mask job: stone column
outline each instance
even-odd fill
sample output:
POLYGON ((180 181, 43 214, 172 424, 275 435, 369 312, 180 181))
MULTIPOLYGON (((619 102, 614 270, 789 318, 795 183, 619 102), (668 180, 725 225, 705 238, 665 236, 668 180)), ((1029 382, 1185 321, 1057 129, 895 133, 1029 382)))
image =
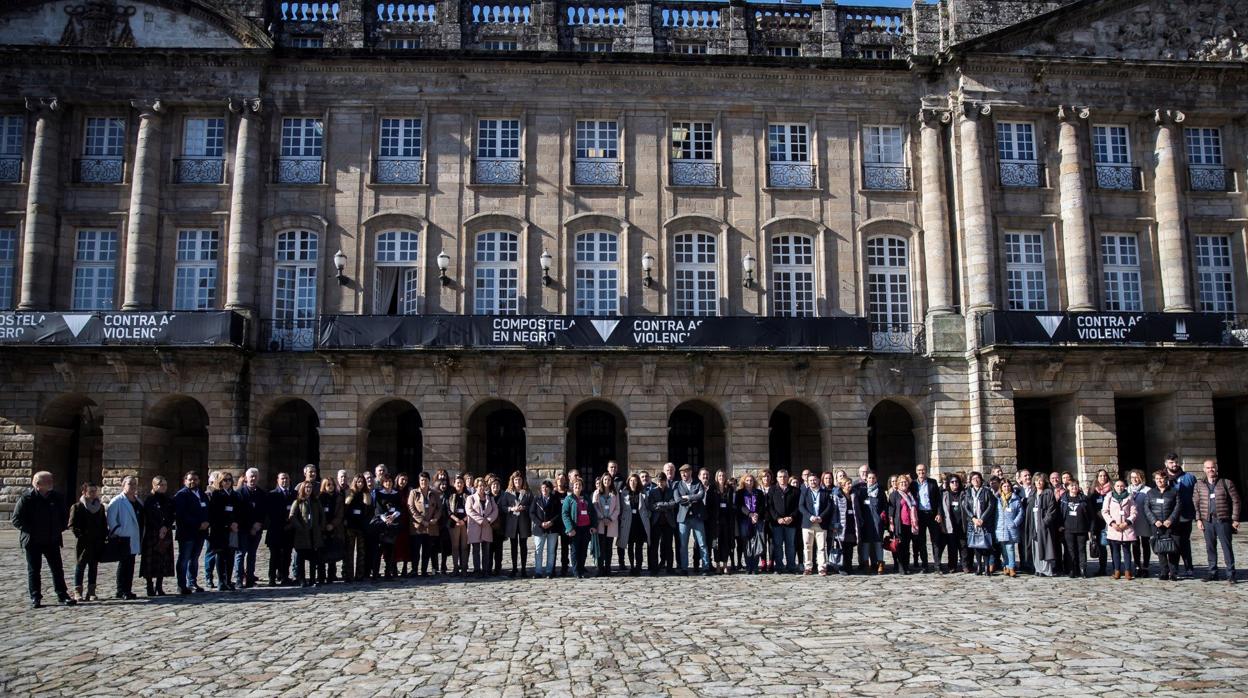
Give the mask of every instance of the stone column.
POLYGON ((59 147, 59 106, 56 97, 44 98, 27 98, 26 108, 35 113, 35 133, 30 165, 22 258, 22 286, 17 310, 23 311, 51 309, 50 292, 55 251, 59 147))
POLYGON ((256 214, 262 168, 260 160, 260 98, 243 100, 230 99, 230 110, 239 114, 232 180, 229 220, 227 263, 227 281, 225 309, 244 311, 254 311, 255 297, 255 274, 251 272, 257 257, 258 236, 256 214))
POLYGON ((1177 149, 1182 144, 1178 125, 1185 119, 1184 113, 1176 110, 1157 109, 1154 116, 1157 126, 1155 146, 1155 213, 1158 229, 1158 251, 1164 300, 1164 312, 1191 312, 1193 308, 1189 280, 1189 255, 1183 227, 1184 219, 1181 202, 1181 188, 1177 149))
POLYGON ((1083 175, 1079 139, 1079 121, 1089 118, 1089 109, 1081 107, 1062 106, 1058 108, 1059 130, 1059 193, 1068 305, 1070 311, 1091 311, 1097 309, 1093 293, 1093 278, 1092 247, 1086 190, 1083 175))
POLYGON ((995 306, 993 277, 996 270, 997 259, 993 251, 994 245, 984 181, 981 149, 980 118, 991 113, 990 105, 965 100, 960 102, 959 123, 960 145, 960 168, 962 192, 963 236, 966 260, 967 297, 968 301, 967 316, 969 321, 973 313, 992 310, 995 306))
POLYGON ((124 280, 124 299, 121 309, 126 311, 150 309, 153 304, 154 274, 159 205, 161 142, 161 113, 164 107, 159 100, 132 100, 131 105, 140 111, 140 121, 133 168, 126 240, 126 258, 124 280))
POLYGON ((950 122, 949 111, 925 108, 919 112, 920 130, 920 147, 922 178, 921 183, 921 206, 923 230, 923 246, 927 281, 928 311, 930 315, 941 315, 953 313, 950 277, 950 246, 944 182, 944 162, 941 145, 941 124, 950 122))

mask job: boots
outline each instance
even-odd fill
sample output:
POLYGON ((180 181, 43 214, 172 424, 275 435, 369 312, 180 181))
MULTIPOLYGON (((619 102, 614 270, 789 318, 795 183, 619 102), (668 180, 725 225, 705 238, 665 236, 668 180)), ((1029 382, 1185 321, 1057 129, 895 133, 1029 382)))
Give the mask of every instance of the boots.
POLYGON ((165 596, 167 595, 163 587, 163 577, 161 578, 157 578, 155 584, 155 591, 157 596, 165 596))
POLYGON ((90 583, 87 588, 86 601, 97 601, 98 599, 96 595, 96 585, 90 583))
POLYGON ((1119 580, 1121 577, 1121 573, 1119 570, 1115 570, 1112 576, 1114 580, 1119 580))
POLYGON ((154 583, 151 578, 146 578, 146 597, 152 597, 156 595, 155 590, 154 583))
MULTIPOLYGON (((1126 571, 1124 576, 1126 581, 1130 581, 1134 578, 1133 577, 1132 573, 1130 571, 1126 571)), ((1115 572, 1115 578, 1117 578, 1117 572, 1115 572)))
POLYGON ((885 572, 885 563, 881 562, 877 564, 876 575, 883 575, 885 572))
POLYGON ((83 589, 84 588, 80 585, 74 587, 74 598, 79 601, 84 601, 83 589))

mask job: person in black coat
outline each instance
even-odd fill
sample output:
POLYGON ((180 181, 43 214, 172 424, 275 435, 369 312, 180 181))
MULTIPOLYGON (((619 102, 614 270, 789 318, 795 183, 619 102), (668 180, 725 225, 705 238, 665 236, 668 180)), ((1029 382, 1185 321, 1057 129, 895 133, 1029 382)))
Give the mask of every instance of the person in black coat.
POLYGON ((60 552, 63 543, 62 533, 68 526, 68 513, 61 495, 53 490, 53 478, 51 473, 42 471, 35 474, 32 479, 33 489, 20 497, 12 513, 11 522, 20 533, 19 543, 25 554, 28 574, 28 590, 33 608, 40 608, 42 604, 41 581, 42 563, 46 559, 59 602, 65 605, 75 605, 77 601, 70 597, 65 580, 60 552))
MULTIPOLYGON (((1066 567, 1069 577, 1074 578, 1088 576, 1086 569, 1086 551, 1089 532, 1092 524, 1093 506, 1077 482, 1071 482, 1061 500, 1060 504, 1066 556, 1066 567)), ((1099 509, 1096 514, 1100 514, 1099 509)))
POLYGON ((232 582, 234 569, 235 553, 238 547, 239 530, 238 499, 233 487, 233 476, 228 472, 222 472, 209 496, 209 544, 216 553, 217 576, 219 589, 223 591, 233 591, 237 589, 232 582))
POLYGON ((1152 528, 1152 536, 1154 548, 1163 545, 1169 545, 1174 549, 1170 552, 1156 552, 1161 567, 1159 579, 1177 581, 1179 554, 1177 544, 1177 535, 1173 532, 1180 516, 1180 501, 1177 489, 1171 486, 1170 480, 1165 471, 1159 469, 1154 474, 1155 491, 1148 493, 1143 513, 1152 528), (1168 539, 1159 542, 1158 538, 1168 539))
POLYGON ((290 578, 291 560, 293 553, 293 538, 288 526, 289 511, 296 494, 290 483, 290 479, 288 473, 278 473, 277 478, 277 487, 268 493, 266 512, 268 520, 266 544, 270 551, 268 571, 269 586, 291 586, 295 582, 290 578))
POLYGON ((256 468, 248 468, 239 487, 234 490, 237 499, 238 537, 238 546, 235 556, 235 583, 246 588, 253 587, 258 580, 255 575, 255 567, 258 548, 263 530, 268 518, 268 494, 258 486, 259 472, 256 468))
POLYGON ((657 487, 650 493, 646 503, 652 523, 648 554, 648 568, 651 576, 657 576, 661 570, 671 573, 674 565, 673 547, 672 543, 677 526, 676 521, 676 511, 677 503, 664 473, 659 473, 656 478, 657 487))
POLYGON ((737 508, 734 503, 734 490, 726 472, 721 469, 716 472, 714 486, 709 489, 707 499, 708 521, 708 546, 713 539, 714 561, 720 572, 725 574, 735 570, 734 553, 737 535, 737 508))
POLYGON ((163 578, 175 575, 175 560, 173 543, 175 520, 175 507, 173 499, 167 494, 168 482, 164 476, 155 476, 152 482, 152 492, 144 501, 142 509, 143 524, 142 555, 140 565, 140 575, 146 580, 148 596, 165 596, 166 592, 163 588, 163 578))
POLYGON ((772 527, 773 545, 773 552, 778 574, 783 570, 791 574, 797 572, 796 561, 796 536, 801 524, 799 508, 800 500, 799 487, 790 484, 787 470, 779 470, 777 474, 777 485, 772 488, 768 494, 768 507, 772 527))

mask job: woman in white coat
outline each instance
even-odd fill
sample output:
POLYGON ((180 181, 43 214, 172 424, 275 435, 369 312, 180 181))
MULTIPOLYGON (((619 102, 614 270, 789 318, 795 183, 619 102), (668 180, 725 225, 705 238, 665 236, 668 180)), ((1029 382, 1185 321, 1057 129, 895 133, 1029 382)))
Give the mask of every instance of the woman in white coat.
POLYGON ((141 549, 141 531, 139 523, 142 506, 137 495, 137 477, 127 476, 122 480, 122 493, 112 499, 107 506, 106 515, 109 535, 128 539, 129 545, 128 554, 124 554, 118 562, 118 568, 116 578, 116 599, 133 600, 137 598, 132 592, 135 560, 141 549))
POLYGON ((597 522, 594 530, 595 536, 595 553, 597 564, 598 576, 609 576, 611 572, 611 560, 614 553, 613 541, 617 536, 618 522, 620 507, 620 496, 614 489, 612 476, 606 473, 598 480, 592 499, 597 515, 597 522))

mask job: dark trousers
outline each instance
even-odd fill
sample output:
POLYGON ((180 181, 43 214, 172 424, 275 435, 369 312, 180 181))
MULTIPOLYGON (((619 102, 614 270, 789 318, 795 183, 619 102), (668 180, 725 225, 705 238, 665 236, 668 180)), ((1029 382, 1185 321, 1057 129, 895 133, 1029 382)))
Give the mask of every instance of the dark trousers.
POLYGON ((438 534, 423 534, 425 535, 414 536, 420 540, 420 546, 419 557, 413 556, 413 565, 417 559, 419 559, 420 571, 423 575, 426 571, 431 563, 435 572, 437 572, 439 567, 439 561, 442 560, 441 553, 441 542, 438 534))
POLYGON ((80 560, 75 564, 74 581, 75 587, 82 588, 84 581, 84 572, 87 579, 87 584, 91 587, 95 587, 97 582, 98 562, 94 560, 88 561, 84 560, 80 560))
POLYGON ((511 569, 513 573, 521 573, 525 571, 527 567, 528 537, 513 536, 510 539, 510 545, 511 569))
POLYGON ((893 554, 894 564, 897 569, 894 571, 907 572, 910 570, 910 549, 912 544, 916 544, 916 537, 908 526, 899 526, 897 533, 897 539, 898 543, 896 552, 893 554))
POLYGON ((319 559, 318 551, 314 549, 300 549, 295 551, 294 561, 295 569, 295 580, 299 583, 303 583, 315 580, 316 567, 319 559))
POLYGON ((674 530, 662 518, 652 526, 648 556, 648 569, 653 576, 661 569, 671 569, 674 562, 673 554, 674 550, 672 543, 674 536, 674 530))
POLYGON ((1131 542, 1131 553, 1135 569, 1140 573, 1147 574, 1151 563, 1152 552, 1151 543, 1151 537, 1142 536, 1131 542))
POLYGON ((1225 565, 1233 578, 1235 570, 1235 561, 1231 541, 1232 526, 1230 520, 1226 521, 1205 521, 1203 525, 1203 532, 1206 548, 1209 570, 1216 573, 1218 569, 1218 563, 1217 546, 1221 546, 1225 565))
MULTIPOLYGON (((224 548, 216 551, 217 574, 218 584, 222 587, 227 586, 234 577, 235 571, 236 549, 224 548)), ((243 583, 240 579, 239 584, 243 583)))
POLYGON ((1193 525, 1193 521, 1184 521, 1180 520, 1175 522, 1174 527, 1174 534, 1178 539, 1179 548, 1178 554, 1183 563, 1184 569, 1190 573, 1193 568, 1191 540, 1193 525))
POLYGON ((1177 575, 1179 560, 1179 555, 1176 551, 1175 553, 1160 553, 1157 555, 1161 570, 1161 579, 1164 579, 1171 575, 1177 575))
POLYGON ((192 538, 178 541, 178 555, 176 563, 176 575, 179 588, 189 588, 197 582, 199 556, 205 541, 204 537, 197 535, 192 538))
POLYGON ((124 555, 118 563, 116 579, 116 591, 117 595, 127 595, 132 593, 132 589, 135 569, 135 555, 124 555))
POLYGON ((501 574, 503 557, 503 545, 502 541, 503 537, 501 534, 496 534, 497 540, 491 547, 491 557, 490 574, 495 575, 501 574))
POLYGON ((1130 555, 1126 547, 1128 544, 1122 541, 1110 540, 1109 545, 1112 555, 1113 571, 1121 573, 1132 573, 1130 555))
POLYGON ((587 526, 577 526, 575 530, 575 535, 572 539, 574 548, 574 564, 573 568, 576 575, 581 576, 586 575, 586 561, 590 540, 592 534, 591 529, 587 526))
POLYGON ((365 559, 366 567, 356 571, 357 580, 369 577, 376 579, 379 575, 381 550, 380 538, 370 529, 365 532, 364 541, 365 559))
MULTIPOLYGON (((948 555, 948 566, 950 570, 963 569, 969 567, 970 562, 967 552, 966 538, 960 534, 960 523, 954 522, 955 531, 951 533, 943 533, 938 543, 934 544, 935 548, 941 552, 936 552, 935 559, 936 565, 942 565, 945 551, 948 555)), ((919 534, 922 535, 922 528, 919 534)))
POLYGON ((240 585, 255 582, 255 570, 258 547, 260 543, 260 534, 252 535, 248 532, 239 531, 239 546, 234 553, 234 573, 236 582, 240 585))
POLYGON ((942 534, 940 526, 935 520, 936 510, 924 511, 920 510, 918 513, 919 525, 917 534, 913 539, 915 562, 920 563, 925 568, 929 566, 928 545, 930 536, 930 544, 933 557, 938 564, 941 556, 942 534))
MULTIPOLYGON (((644 536, 635 537, 629 536, 633 539, 628 543, 628 557, 632 572, 636 574, 641 572, 645 543, 644 536)), ((620 547, 621 555, 623 555, 624 549, 620 547)))
POLYGON ((41 600, 41 577, 43 560, 46 560, 58 598, 63 599, 69 597, 64 575, 59 545, 32 545, 25 548, 28 576, 28 585, 29 595, 32 600, 41 600))
POLYGON ((392 539, 390 542, 379 542, 378 549, 378 553, 375 557, 373 563, 373 577, 377 577, 381 569, 381 563, 383 557, 384 559, 384 577, 389 578, 397 577, 398 571, 397 563, 395 557, 395 544, 392 539))
POLYGON ((569 570, 570 558, 570 553, 572 546, 572 539, 565 534, 561 533, 558 538, 560 550, 560 562, 561 574, 566 576, 569 570))
POLYGON ((1066 571, 1070 574, 1081 576, 1085 574, 1087 559, 1086 552, 1088 537, 1088 533, 1072 533, 1068 532, 1064 535, 1066 559, 1066 571))
POLYGON ((270 555, 268 567, 268 576, 270 584, 288 580, 288 570, 291 564, 292 550, 290 547, 270 547, 270 555))

